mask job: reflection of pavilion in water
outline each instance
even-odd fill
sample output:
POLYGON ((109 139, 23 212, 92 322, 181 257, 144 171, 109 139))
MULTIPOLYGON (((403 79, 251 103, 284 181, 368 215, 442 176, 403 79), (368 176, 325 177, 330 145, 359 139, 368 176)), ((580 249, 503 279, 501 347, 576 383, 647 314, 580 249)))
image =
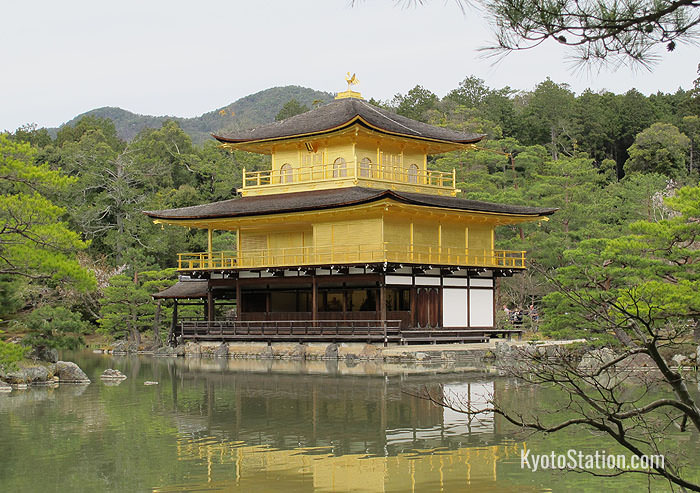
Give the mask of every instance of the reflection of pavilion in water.
MULTIPOLYGON (((502 423, 497 415, 470 421, 463 415, 405 394, 426 387, 437 390, 444 377, 343 377, 335 375, 317 375, 195 372, 186 371, 181 378, 198 380, 195 385, 182 381, 180 392, 187 392, 188 388, 207 389, 196 406, 189 397, 186 402, 176 403, 180 412, 176 422, 179 430, 178 452, 180 460, 193 460, 206 466, 208 482, 224 481, 251 487, 270 475, 293 474, 312 482, 315 489, 335 491, 361 487, 373 491, 409 491, 418 484, 464 484, 471 481, 485 481, 491 484, 497 479, 497 462, 504 460, 518 460, 522 443, 504 442, 501 437, 502 423)), ((468 377, 454 377, 454 383, 445 384, 441 391, 458 394, 475 405, 483 403, 488 395, 505 391, 508 385, 506 380, 479 380, 467 382, 468 377)))
MULTIPOLYGON (((407 492, 424 491, 464 491, 470 488, 479 492, 502 491, 503 484, 498 485, 498 462, 503 460, 518 461, 522 444, 516 443, 457 449, 417 449, 392 456, 380 457, 358 454, 334 455, 325 448, 276 449, 263 446, 247 445, 243 442, 226 442, 214 437, 204 437, 198 440, 183 438, 177 443, 178 459, 195 461, 206 467, 206 481, 209 486, 226 490, 257 491, 278 491, 282 483, 288 491, 395 491, 407 492), (291 475, 297 480, 288 481, 291 475), (301 488, 295 484, 308 486, 301 488)), ((166 487, 155 491, 169 491, 166 487)), ((529 491, 526 487, 517 491, 529 491)))
MULTIPOLYGON (((487 413, 477 416, 468 416, 448 408, 440 408, 436 406, 430 406, 442 412, 442 418, 437 425, 424 428, 410 428, 386 429, 387 444, 399 444, 421 440, 432 442, 436 440, 443 442, 451 439, 460 440, 466 438, 476 439, 489 441, 488 437, 494 433, 495 422, 493 413, 487 413)), ((476 409, 486 406, 490 396, 494 394, 494 381, 445 384, 442 388, 435 391, 446 397, 456 399, 463 403, 465 408, 469 405, 476 409)))

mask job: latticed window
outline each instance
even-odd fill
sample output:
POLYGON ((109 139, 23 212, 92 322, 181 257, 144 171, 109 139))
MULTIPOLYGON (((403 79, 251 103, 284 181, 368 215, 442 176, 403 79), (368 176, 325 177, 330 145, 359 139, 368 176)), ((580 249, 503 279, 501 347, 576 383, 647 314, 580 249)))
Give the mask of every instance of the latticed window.
POLYGON ((373 167, 372 162, 369 158, 366 157, 361 160, 360 165, 360 177, 368 177, 372 176, 373 167))
POLYGON ((415 164, 411 164, 408 169, 407 178, 408 183, 418 184, 418 166, 415 164))
POLYGON ((280 183, 293 183, 293 174, 292 165, 286 163, 281 166, 280 171, 280 183))
POLYGON ((394 154, 382 151, 379 155, 380 162, 379 163, 380 174, 379 178, 387 180, 397 180, 402 181, 402 175, 404 172, 402 168, 402 154, 394 154))
POLYGON ((333 178, 342 177, 347 177, 347 169, 346 162, 344 158, 338 158, 334 161, 333 168, 333 178))
POLYGON ((402 162, 402 158, 401 154, 394 154, 381 151, 380 154, 380 164, 384 166, 401 166, 402 162))
POLYGON ((304 152, 302 155, 302 166, 315 166, 323 164, 323 151, 317 152, 304 152))

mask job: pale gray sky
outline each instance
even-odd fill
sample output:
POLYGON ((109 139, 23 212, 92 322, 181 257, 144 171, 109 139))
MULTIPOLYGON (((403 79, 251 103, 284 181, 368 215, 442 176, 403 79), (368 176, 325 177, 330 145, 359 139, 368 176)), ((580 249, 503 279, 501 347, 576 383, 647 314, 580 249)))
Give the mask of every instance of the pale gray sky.
POLYGON ((513 53, 496 65, 476 51, 493 40, 487 21, 474 11, 463 15, 453 1, 434 0, 426 6, 404 9, 395 6, 393 0, 367 0, 351 8, 349 0, 201 0, 197 2, 176 0, 122 0, 115 2, 88 0, 5 2, 0 40, 3 50, 0 83, 0 129, 12 130, 31 121, 43 126, 56 126, 81 113, 100 106, 117 106, 137 113, 154 115, 195 116, 230 103, 243 96, 274 86, 294 84, 332 92, 345 90, 344 73, 356 72, 361 83, 358 88, 365 97, 386 100, 419 84, 442 96, 470 74, 482 78, 491 87, 509 86, 528 91, 548 76, 557 82, 568 82, 576 93, 588 87, 621 93, 634 87, 645 93, 691 88, 700 59, 698 46, 681 45, 672 53, 660 52, 662 59, 652 72, 622 68, 591 73, 572 71, 563 49, 553 43, 528 52, 513 53))

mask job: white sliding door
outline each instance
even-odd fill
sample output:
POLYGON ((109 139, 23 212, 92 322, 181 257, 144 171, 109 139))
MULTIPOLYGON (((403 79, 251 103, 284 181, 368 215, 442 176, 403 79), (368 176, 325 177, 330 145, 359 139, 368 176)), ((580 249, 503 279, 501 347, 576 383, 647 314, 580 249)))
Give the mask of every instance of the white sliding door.
POLYGON ((469 294, 469 327, 494 327, 494 312, 493 289, 470 289, 469 294))
POLYGON ((443 327, 467 327, 468 323, 467 302, 467 289, 447 288, 443 288, 443 327))

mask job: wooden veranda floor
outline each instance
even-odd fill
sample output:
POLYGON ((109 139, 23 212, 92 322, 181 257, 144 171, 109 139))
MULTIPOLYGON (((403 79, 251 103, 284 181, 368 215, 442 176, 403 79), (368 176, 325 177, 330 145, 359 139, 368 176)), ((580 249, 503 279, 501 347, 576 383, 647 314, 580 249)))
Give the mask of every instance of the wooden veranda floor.
POLYGON ((400 329, 401 320, 355 320, 279 321, 194 321, 181 321, 176 335, 187 341, 217 341, 226 342, 241 341, 280 342, 353 342, 406 344, 488 342, 493 334, 509 338, 514 334, 520 337, 522 330, 511 330, 460 328, 418 328, 400 329))

